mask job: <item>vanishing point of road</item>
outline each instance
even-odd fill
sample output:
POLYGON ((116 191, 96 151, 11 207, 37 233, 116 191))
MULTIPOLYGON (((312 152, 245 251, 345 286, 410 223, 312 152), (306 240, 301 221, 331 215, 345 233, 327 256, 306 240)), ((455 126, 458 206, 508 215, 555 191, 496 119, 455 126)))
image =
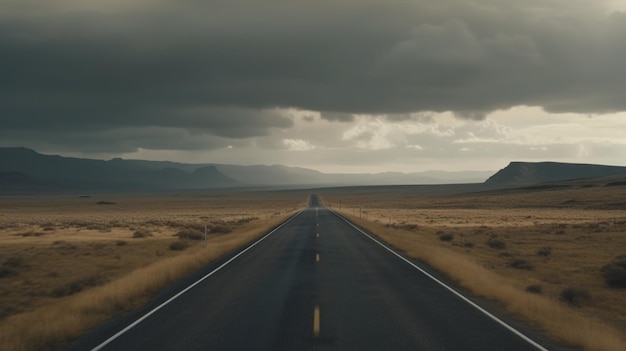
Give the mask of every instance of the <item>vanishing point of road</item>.
POLYGON ((321 207, 316 196, 311 196, 309 207, 239 254, 211 265, 192 286, 175 291, 143 311, 110 322, 74 342, 68 350, 127 350, 140 351, 177 350, 381 350, 546 350, 545 343, 539 344, 536 336, 530 337, 497 318, 422 272, 417 264, 396 254, 328 209, 321 207))

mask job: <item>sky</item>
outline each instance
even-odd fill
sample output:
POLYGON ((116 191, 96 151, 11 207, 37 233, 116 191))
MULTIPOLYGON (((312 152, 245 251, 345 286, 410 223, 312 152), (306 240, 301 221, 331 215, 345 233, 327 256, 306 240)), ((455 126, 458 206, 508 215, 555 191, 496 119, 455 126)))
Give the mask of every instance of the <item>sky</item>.
POLYGON ((116 157, 200 163, 257 164, 281 164, 305 167, 327 172, 349 172, 498 170, 512 161, 550 161, 626 165, 626 1, 601 0, 263 0, 0 0, 0 146, 25 146, 47 154, 104 159, 116 157))

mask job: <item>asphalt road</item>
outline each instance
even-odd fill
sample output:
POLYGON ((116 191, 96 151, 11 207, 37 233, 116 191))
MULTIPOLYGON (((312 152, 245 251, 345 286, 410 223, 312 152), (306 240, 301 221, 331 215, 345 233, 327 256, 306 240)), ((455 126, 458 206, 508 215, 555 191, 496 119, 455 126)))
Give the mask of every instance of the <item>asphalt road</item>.
POLYGON ((505 327, 419 271, 413 266, 378 244, 330 211, 318 206, 317 199, 312 196, 310 206, 279 229, 202 281, 154 311, 147 309, 139 314, 114 321, 80 339, 70 346, 71 350, 235 350, 538 350, 528 340, 505 327), (137 324, 127 326, 138 318, 142 318, 137 324))

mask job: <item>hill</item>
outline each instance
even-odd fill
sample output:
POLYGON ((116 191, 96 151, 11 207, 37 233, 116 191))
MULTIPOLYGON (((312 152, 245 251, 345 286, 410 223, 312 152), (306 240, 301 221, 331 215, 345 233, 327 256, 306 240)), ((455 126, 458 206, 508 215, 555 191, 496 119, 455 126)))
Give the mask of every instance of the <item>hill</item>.
POLYGON ((492 185, 511 185, 515 184, 524 185, 535 183, 547 182, 582 178, 603 177, 618 175, 626 175, 626 167, 601 165, 585 164, 560 163, 556 162, 540 162, 536 163, 526 162, 511 162, 508 166, 502 169, 486 180, 485 184, 492 185))
POLYGON ((215 166, 207 165, 188 167, 174 163, 160 163, 128 161, 120 159, 115 159, 107 161, 46 155, 40 154, 32 150, 24 148, 0 148, 0 190, 10 191, 83 190, 119 191, 165 189, 218 188, 240 186, 239 182, 221 173, 215 166))

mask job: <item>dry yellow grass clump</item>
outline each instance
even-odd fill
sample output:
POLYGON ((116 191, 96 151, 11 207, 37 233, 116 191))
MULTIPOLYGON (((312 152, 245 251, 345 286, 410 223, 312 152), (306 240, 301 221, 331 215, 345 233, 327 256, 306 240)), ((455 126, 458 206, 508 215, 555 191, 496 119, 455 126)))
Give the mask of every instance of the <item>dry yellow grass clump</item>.
POLYGON ((439 195, 425 192, 418 187, 394 188, 326 191, 323 195, 325 203, 409 256, 426 262, 476 294, 499 301, 507 311, 540 327, 555 339, 588 350, 626 350, 626 289, 608 285, 605 266, 626 254, 626 187, 583 187, 557 190, 507 191, 458 195, 439 195))
POLYGON ((112 196, 93 198, 63 197, 62 196, 0 198, 0 344, 3 350, 41 350, 62 348, 65 343, 106 319, 141 305, 160 289, 267 232, 303 207, 306 200, 305 194, 291 193, 237 193, 233 194, 112 196), (204 241, 204 225, 211 229, 206 249, 204 241))

